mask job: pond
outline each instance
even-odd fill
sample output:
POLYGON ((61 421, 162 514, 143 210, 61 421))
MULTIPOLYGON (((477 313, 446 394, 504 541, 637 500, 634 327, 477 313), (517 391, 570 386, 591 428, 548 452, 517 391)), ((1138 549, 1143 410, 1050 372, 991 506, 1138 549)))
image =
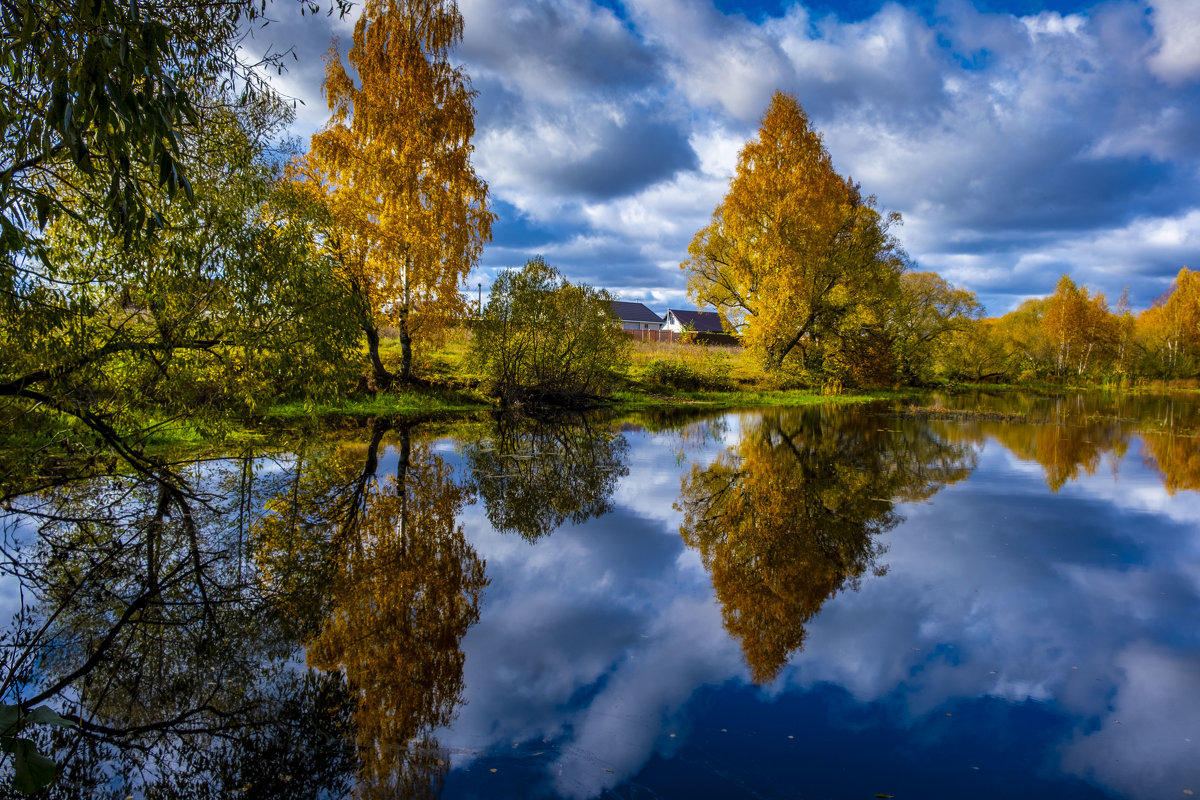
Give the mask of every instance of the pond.
POLYGON ((405 428, 381 423, 337 435, 283 438, 277 445, 173 466, 169 475, 91 477, 16 498, 4 518, 4 602, 14 618, 3 638, 5 703, 47 704, 80 722, 74 729, 31 725, 24 733, 60 765, 52 797, 907 797, 1186 798, 1200 788, 1200 408, 1180 398, 935 397, 921 407, 826 407, 543 421, 504 419, 405 428))

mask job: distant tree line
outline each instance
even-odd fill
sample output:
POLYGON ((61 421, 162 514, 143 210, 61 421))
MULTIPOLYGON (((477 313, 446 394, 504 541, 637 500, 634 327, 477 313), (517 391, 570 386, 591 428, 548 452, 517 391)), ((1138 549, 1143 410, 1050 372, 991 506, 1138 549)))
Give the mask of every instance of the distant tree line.
POLYGON ((1125 294, 1112 309, 1103 294, 1076 284, 1067 274, 1061 277, 1052 295, 1023 302, 1016 310, 997 318, 973 320, 953 336, 942 366, 947 376, 969 380, 1026 382, 1048 380, 1070 380, 1094 382, 1126 382, 1139 379, 1176 380, 1200 376, 1200 275, 1184 266, 1173 281, 1167 292, 1141 313, 1134 314, 1125 294))

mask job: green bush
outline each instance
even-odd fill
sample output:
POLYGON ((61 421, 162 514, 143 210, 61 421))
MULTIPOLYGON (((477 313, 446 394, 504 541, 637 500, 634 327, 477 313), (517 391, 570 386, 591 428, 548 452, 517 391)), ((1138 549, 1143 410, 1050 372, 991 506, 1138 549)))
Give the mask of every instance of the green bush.
POLYGON ((703 376, 688 363, 680 360, 654 359, 646 365, 643 375, 645 380, 650 383, 667 388, 683 390, 696 390, 704 387, 705 381, 703 376))
POLYGON ((703 354, 696 361, 685 359, 654 359, 644 366, 643 380, 653 385, 684 391, 721 391, 731 389, 732 383, 728 376, 729 360, 727 356, 711 353, 704 348, 696 351, 703 354))
POLYGON ((472 345, 472 360, 483 376, 488 390, 506 406, 525 403, 570 406, 582 405, 612 389, 628 365, 632 341, 622 332, 619 319, 612 313, 612 296, 606 291, 567 282, 559 272, 538 256, 527 263, 522 270, 503 272, 494 283, 481 319, 476 323, 472 345))

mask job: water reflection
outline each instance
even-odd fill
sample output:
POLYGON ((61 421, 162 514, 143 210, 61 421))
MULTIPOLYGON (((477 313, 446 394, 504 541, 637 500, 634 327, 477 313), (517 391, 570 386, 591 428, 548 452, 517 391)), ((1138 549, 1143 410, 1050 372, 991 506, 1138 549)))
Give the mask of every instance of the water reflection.
POLYGON ((620 478, 628 474, 624 461, 629 445, 610 425, 593 417, 580 415, 570 418, 540 419, 503 417, 486 434, 464 446, 474 486, 485 504, 488 520, 498 531, 515 532, 532 543, 567 522, 577 524, 612 511, 611 496, 620 478))
POLYGON ((938 430, 944 435, 979 444, 992 438, 1019 458, 1042 465, 1047 486, 1054 492, 1085 475, 1094 475, 1106 463, 1111 472, 1125 455, 1134 434, 1140 435, 1143 459, 1158 472, 1169 492, 1200 487, 1200 404, 1189 398, 1153 395, 1109 395, 1098 393, 1081 393, 1064 396, 1034 396, 1011 393, 1000 395, 979 394, 935 396, 933 406, 967 414, 949 414, 938 420, 938 430), (976 416, 973 410, 982 408, 994 413, 976 416), (995 412, 1015 416, 996 420, 995 412))
POLYGON ((251 458, 199 461, 182 470, 70 482, 15 500, 4 518, 6 596, 17 605, 13 625, 3 634, 4 700, 27 708, 46 703, 77 722, 76 729, 32 730, 41 752, 55 754, 61 775, 50 796, 228 796, 249 785, 264 790, 296 779, 321 791, 340 793, 353 771, 353 757, 342 748, 325 748, 313 758, 297 758, 295 747, 339 736, 347 724, 342 683, 295 671, 287 662, 293 647, 269 600, 257 591, 246 548, 248 510, 258 504, 256 472, 251 458))
POLYGON ((773 410, 685 419, 646 417, 568 425, 507 419, 454 437, 380 422, 354 435, 311 439, 175 468, 175 474, 83 479, 14 499, 4 519, 3 587, 18 614, 3 640, 6 702, 48 703, 83 720, 81 729, 34 735, 64 770, 51 796, 174 797, 491 797, 637 795, 786 796, 798 793, 796 764, 806 762, 804 790, 820 795, 1155 797, 1198 791, 1200 639, 1190 621, 1200 609, 1200 506, 1195 408, 1179 402, 1006 397, 996 406, 1022 420, 953 412, 978 400, 941 398, 944 414, 913 415, 900 408, 773 410))
POLYGON ((694 465, 684 480, 677 508, 685 515, 679 531, 687 545, 698 550, 720 601, 725 628, 740 642, 754 682, 765 683, 774 679, 791 654, 803 645, 806 625, 827 600, 846 587, 857 588, 858 580, 869 568, 881 576, 887 569, 877 561, 885 549, 876 538, 900 522, 892 501, 926 499, 944 484, 964 479, 974 466, 974 451, 963 445, 950 444, 918 424, 898 423, 896 428, 881 428, 880 419, 834 407, 816 412, 774 410, 743 419, 740 443, 721 452, 710 465, 694 465))
POLYGON ((450 760, 431 731, 452 721, 461 701, 463 657, 459 644, 464 633, 478 618, 481 593, 486 584, 483 564, 465 538, 457 519, 471 491, 455 481, 451 468, 424 443, 414 443, 408 429, 398 431, 395 473, 380 477, 378 452, 385 426, 377 423, 365 453, 357 463, 344 452, 314 463, 298 462, 296 484, 269 504, 272 512, 261 524, 261 555, 265 574, 286 576, 276 592, 304 619, 318 632, 306 642, 308 664, 316 669, 344 674, 355 703, 357 750, 362 766, 355 794, 362 797, 436 797, 450 760), (322 565, 318 571, 296 567, 315 560, 322 565))

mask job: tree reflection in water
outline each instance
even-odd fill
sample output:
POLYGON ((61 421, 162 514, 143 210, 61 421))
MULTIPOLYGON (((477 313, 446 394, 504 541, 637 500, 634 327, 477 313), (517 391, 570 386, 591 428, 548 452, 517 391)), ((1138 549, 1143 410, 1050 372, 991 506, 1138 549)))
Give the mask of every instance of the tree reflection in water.
POLYGON ((611 497, 620 479, 629 473, 625 461, 629 446, 624 437, 593 417, 580 415, 563 419, 501 418, 491 433, 465 445, 465 454, 470 466, 472 483, 483 500, 488 521, 499 531, 516 532, 531 543, 552 532, 566 522, 577 524, 612 511, 611 497))
POLYGON ((472 492, 454 481, 450 467, 424 443, 414 444, 407 428, 398 431, 396 471, 392 475, 377 476, 383 425, 376 425, 363 463, 334 458, 311 470, 309 479, 298 480, 291 498, 277 497, 261 531, 264 574, 282 577, 281 594, 315 633, 307 643, 309 665, 322 671, 343 673, 355 703, 356 749, 362 766, 354 792, 361 797, 436 797, 450 762, 431 732, 453 720, 463 691, 461 638, 479 616, 480 595, 487 582, 483 563, 466 540, 456 518, 472 492), (330 567, 316 573, 305 567, 319 560, 330 567), (320 585, 305 585, 315 574, 322 576, 320 585), (305 597, 311 605, 306 609, 295 603, 305 597))
POLYGON ((721 605, 725 627, 740 643, 754 682, 763 683, 773 680, 792 653, 803 646, 807 624, 829 598, 856 582, 869 569, 882 573, 878 560, 884 549, 876 537, 900 522, 892 501, 926 499, 944 485, 965 478, 975 466, 974 450, 933 436, 927 427, 834 407, 810 411, 776 410, 744 417, 740 443, 723 451, 708 467, 696 466, 684 477, 677 507, 685 515, 680 531, 686 544, 698 550, 721 605))
MULTIPOLYGON (((53 797, 394 796, 436 796, 450 764, 434 732, 453 721, 464 696, 462 637, 479 618, 485 568, 456 519, 477 495, 494 527, 537 541, 561 525, 607 514, 626 468, 627 438, 605 421, 573 425, 507 420, 458 446, 471 471, 466 482, 414 431, 376 423, 361 442, 309 441, 272 458, 257 454, 212 459, 160 472, 81 478, 23 495, 4 487, 0 565, 19 613, 0 641, 4 703, 46 704, 80 722, 76 730, 32 730, 39 747, 62 765, 53 797)), ((1051 489, 1122 455, 1140 429, 1144 457, 1158 469, 1169 492, 1200 486, 1195 414, 1165 403, 1153 413, 1067 404, 1022 424, 977 418, 909 419, 866 414, 860 409, 772 410, 739 416, 740 440, 682 478, 682 540, 698 551, 722 606, 724 627, 738 640, 755 681, 770 682, 805 640, 805 627, 828 599, 882 566, 880 535, 899 522, 895 502, 925 499, 971 472, 978 444, 996 442, 1043 467, 1051 489)), ((626 429, 675 430, 681 453, 730 438, 723 418, 688 422, 644 420, 626 429)))
POLYGON ((148 796, 224 797, 252 787, 263 792, 295 781, 335 794, 345 789, 354 767, 353 754, 327 743, 341 739, 349 723, 343 682, 296 670, 288 663, 294 648, 243 556, 256 487, 252 458, 200 461, 181 471, 147 471, 131 476, 86 478, 5 500, 3 570, 21 592, 14 624, 3 634, 3 700, 27 708, 46 703, 77 722, 75 729, 33 730, 40 748, 58 761, 60 775, 49 796, 125 797, 135 792, 148 796), (300 758, 300 748, 315 748, 311 755, 300 758))
POLYGON ((302 444, 292 456, 213 459, 187 467, 188 483, 154 475, 90 478, 6 501, 4 571, 19 581, 25 602, 3 641, 5 703, 48 704, 80 723, 74 730, 33 732, 41 747, 61 764, 51 796, 125 797, 338 796, 436 796, 449 761, 431 733, 452 720, 462 696, 462 635, 478 618, 485 569, 455 520, 473 490, 456 483, 450 468, 425 442, 413 442, 408 428, 397 431, 393 473, 379 475, 386 424, 376 424, 366 445, 302 444), (310 669, 296 663, 301 648, 307 648, 310 669))

